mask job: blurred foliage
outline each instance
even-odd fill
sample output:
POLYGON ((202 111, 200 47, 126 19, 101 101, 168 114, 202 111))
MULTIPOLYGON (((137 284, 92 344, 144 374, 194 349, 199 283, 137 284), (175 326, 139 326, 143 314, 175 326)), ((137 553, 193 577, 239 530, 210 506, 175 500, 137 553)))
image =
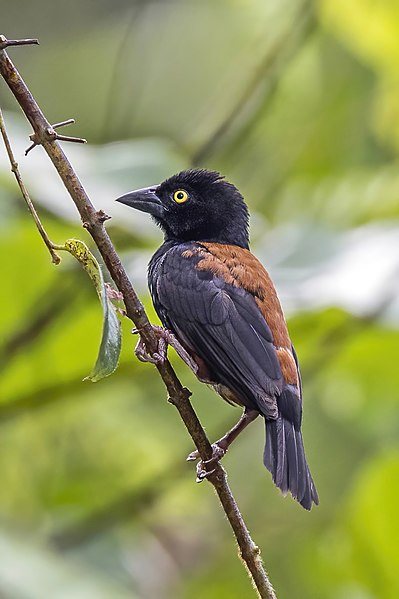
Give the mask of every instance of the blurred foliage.
MULTIPOLYGON (((151 316, 156 321, 145 287, 146 262, 161 238, 146 217, 113 204, 113 199, 128 189, 152 184, 190 164, 219 169, 240 187, 251 208, 253 246, 277 282, 301 364, 305 391, 304 432, 308 456, 322 503, 309 514, 277 492, 262 465, 263 425, 256 421, 224 458, 231 485, 265 561, 279 596, 300 599, 395 599, 399 592, 397 558, 399 483, 397 362, 399 358, 399 175, 399 14, 396 2, 364 0, 268 0, 177 0, 34 2, 0 0, 3 31, 8 37, 40 37, 41 46, 9 51, 48 118, 55 122, 74 115, 78 124, 69 132, 89 138, 90 146, 65 148, 97 207, 113 215, 108 227, 151 316)), ((151 367, 132 359, 134 342, 129 322, 122 322, 123 346, 118 372, 95 385, 82 381, 96 359, 101 333, 101 307, 89 279, 69 255, 54 268, 25 209, 10 174, 4 151, 0 151, 0 244, 2 287, 0 299, 0 472, 0 595, 9 598, 107 597, 239 599, 253 596, 244 572, 238 563, 231 535, 208 485, 195 486, 192 467, 183 460, 192 447, 178 417, 163 398, 166 392, 151 367)), ((21 171, 53 240, 58 243, 77 236, 94 249, 55 173, 39 148, 24 157, 30 131, 5 85, 0 85, 0 98, 21 171)), ((202 385, 173 357, 178 373, 193 392, 193 402, 211 438, 218 438, 239 414, 202 385)))

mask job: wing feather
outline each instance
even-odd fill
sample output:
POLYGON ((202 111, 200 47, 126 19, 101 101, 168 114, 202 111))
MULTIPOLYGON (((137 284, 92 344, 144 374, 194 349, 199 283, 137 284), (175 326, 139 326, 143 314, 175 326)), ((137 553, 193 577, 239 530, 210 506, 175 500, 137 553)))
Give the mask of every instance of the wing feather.
POLYGON ((251 293, 243 289, 229 284, 210 272, 197 269, 195 259, 182 256, 182 249, 178 246, 169 250, 159 262, 159 268, 152 268, 151 276, 157 279, 156 284, 152 285, 154 304, 165 326, 173 330, 198 355, 203 359, 210 369, 214 381, 225 385, 232 389, 245 406, 260 410, 266 417, 275 419, 277 415, 277 404, 276 399, 281 392, 283 381, 279 362, 273 342, 272 334, 251 293))

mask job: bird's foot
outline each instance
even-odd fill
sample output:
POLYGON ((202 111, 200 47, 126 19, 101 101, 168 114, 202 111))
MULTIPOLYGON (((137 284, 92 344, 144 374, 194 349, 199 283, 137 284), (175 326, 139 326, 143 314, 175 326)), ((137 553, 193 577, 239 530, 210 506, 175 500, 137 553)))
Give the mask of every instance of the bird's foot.
MULTIPOLYGON (((157 325, 152 325, 152 328, 158 340, 158 351, 154 354, 150 355, 146 349, 145 345, 141 338, 138 343, 135 350, 136 355, 140 361, 155 363, 164 362, 167 357, 167 348, 170 344, 179 356, 196 375, 198 371, 198 365, 189 354, 170 330, 157 325)), ((131 333, 138 333, 138 329, 133 329, 131 333)))
MULTIPOLYGON (((106 283, 105 282, 105 287, 107 299, 111 301, 112 302, 124 302, 124 299, 122 293, 113 288, 110 284, 106 283)), ((113 305, 116 310, 121 316, 126 317, 127 314, 125 309, 114 304, 113 305)))
POLYGON ((196 375, 198 371, 198 366, 196 362, 190 355, 182 345, 174 334, 169 329, 161 327, 162 326, 153 325, 154 332, 160 341, 162 340, 166 343, 166 349, 168 345, 172 347, 176 352, 179 356, 196 375))
MULTIPOLYGON (((135 348, 135 352, 136 356, 139 360, 143 362, 147 362, 155 364, 160 364, 164 363, 167 357, 167 344, 164 338, 158 336, 158 347, 157 351, 150 354, 147 350, 145 343, 141 336, 135 348)), ((131 333, 135 334, 139 333, 138 329, 133 329, 131 333)), ((153 325, 153 329, 161 327, 154 327, 153 325)))
POLYGON ((112 301, 118 301, 122 302, 124 301, 123 294, 117 290, 112 287, 109 283, 105 283, 105 287, 106 293, 107 298, 112 301))
MULTIPOLYGON (((198 483, 202 482, 206 478, 215 471, 215 467, 211 468, 214 466, 222 459, 226 452, 228 448, 224 448, 222 444, 216 443, 211 445, 212 449, 212 457, 205 461, 201 460, 197 463, 196 468, 196 472, 197 476, 196 481, 198 483)), ((198 451, 194 451, 189 454, 186 459, 188 461, 194 461, 200 458, 198 451)))

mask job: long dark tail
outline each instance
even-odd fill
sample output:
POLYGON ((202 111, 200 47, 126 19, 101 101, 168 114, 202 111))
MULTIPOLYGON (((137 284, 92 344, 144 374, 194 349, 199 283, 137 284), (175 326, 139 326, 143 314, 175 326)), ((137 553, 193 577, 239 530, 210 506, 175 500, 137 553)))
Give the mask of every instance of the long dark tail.
MULTIPOLYGON (((266 442, 264 454, 264 464, 271 473, 275 484, 284 494, 290 491, 292 495, 305 509, 310 510, 313 503, 319 504, 318 496, 305 456, 302 435, 300 429, 300 419, 292 423, 292 417, 288 418, 279 411, 278 420, 266 420, 266 442)), ((281 399, 285 400, 283 391, 281 399)), ((295 402, 300 402, 295 396, 295 402)))

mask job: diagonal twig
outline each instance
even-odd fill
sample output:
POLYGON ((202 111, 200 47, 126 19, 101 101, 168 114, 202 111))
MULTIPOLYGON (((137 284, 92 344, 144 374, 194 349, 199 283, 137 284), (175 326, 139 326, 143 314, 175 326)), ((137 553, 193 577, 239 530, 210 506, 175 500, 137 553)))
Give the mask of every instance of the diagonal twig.
POLYGON ((59 264, 61 260, 60 256, 55 251, 55 245, 49 238, 41 222, 20 174, 19 169, 12 150, 6 129, 2 112, 0 107, 0 129, 4 142, 11 166, 11 170, 14 174, 24 199, 32 216, 38 230, 45 244, 49 251, 54 264, 59 264))
MULTIPOLYGON (((51 160, 70 195, 79 213, 84 226, 93 238, 114 282, 123 296, 127 315, 139 330, 148 352, 153 355, 157 352, 158 342, 147 316, 104 226, 104 213, 95 209, 69 161, 56 138, 48 135, 51 126, 5 51, 7 40, 1 35, 0 40, 0 72, 32 126, 36 141, 41 144, 51 160)), ((239 545, 240 554, 259 596, 263 599, 276 599, 274 591, 263 565, 259 549, 252 539, 228 484, 226 472, 218 463, 215 469, 208 479, 213 485, 239 545)), ((177 409, 203 461, 208 460, 212 454, 211 445, 197 416, 189 400, 190 392, 181 384, 168 360, 161 362, 157 362, 156 366, 168 392, 169 400, 177 409)))

